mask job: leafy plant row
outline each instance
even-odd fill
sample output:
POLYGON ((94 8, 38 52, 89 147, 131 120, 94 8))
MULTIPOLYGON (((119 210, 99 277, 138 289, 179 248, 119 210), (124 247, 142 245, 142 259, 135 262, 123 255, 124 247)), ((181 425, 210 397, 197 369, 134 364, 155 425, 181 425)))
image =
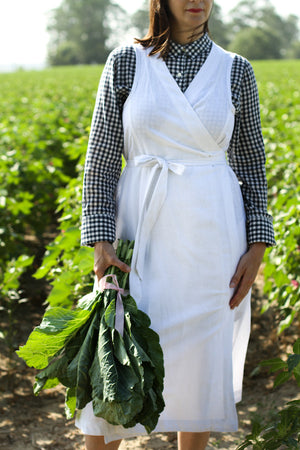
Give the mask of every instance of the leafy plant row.
MULTIPOLYGON (((247 435, 243 443, 238 446, 237 450, 242 450, 250 447, 255 450, 273 450, 281 448, 299 449, 300 441, 300 400, 289 401, 282 410, 277 411, 272 422, 262 423, 258 420, 254 420, 252 426, 252 432, 247 435)), ((265 366, 269 367, 271 372, 279 372, 275 378, 274 389, 294 377, 300 389, 300 339, 298 339, 293 346, 293 353, 289 355, 287 360, 285 361, 280 358, 275 358, 261 363, 261 366, 265 366)))
MULTIPOLYGON (((49 242, 49 235, 57 234, 58 221, 64 220, 68 209, 73 217, 72 205, 76 202, 73 221, 77 226, 77 241, 78 235, 80 192, 81 179, 90 123, 97 84, 100 73, 100 67, 92 67, 86 68, 78 67, 74 68, 51 69, 40 72, 20 72, 12 74, 1 74, 0 151, 0 304, 4 310, 11 311, 14 305, 22 296, 19 286, 20 274, 29 269, 32 273, 38 268, 39 262, 37 255, 43 254, 45 245, 49 242)), ((66 239, 60 239, 62 248, 66 239)), ((72 247, 67 245, 70 254, 72 247)))
MULTIPOLYGON (((300 152, 298 140, 300 129, 300 90, 297 76, 300 66, 299 61, 290 61, 279 67, 274 63, 256 63, 255 67, 258 78, 261 97, 261 107, 263 130, 266 145, 268 182, 269 186, 269 204, 273 215, 277 246, 266 253, 264 273, 265 280, 264 289, 267 300, 262 313, 272 305, 280 312, 280 321, 277 333, 281 333, 292 325, 293 321, 300 319, 300 213, 299 188, 300 172, 299 162, 300 152), (279 81, 285 79, 284 85, 279 81)), ((281 448, 300 448, 300 400, 295 400, 284 405, 273 415, 272 419, 263 423, 254 420, 252 424, 252 431, 239 446, 237 450, 252 448, 256 450, 273 450, 281 448)), ((294 378, 300 389, 300 338, 293 345, 293 353, 286 355, 286 359, 276 358, 263 362, 261 366, 269 366, 271 372, 278 372, 274 382, 274 389, 294 378)))
POLYGON ((277 245, 266 254, 264 274, 265 278, 264 291, 267 295, 268 301, 265 308, 266 310, 271 304, 279 308, 281 319, 278 330, 279 334, 292 324, 293 320, 299 318, 300 306, 300 170, 299 162, 300 158, 299 136, 300 132, 300 90, 298 80, 300 61, 287 61, 283 65, 260 63, 256 63, 255 67, 258 79, 262 106, 261 111, 267 158, 267 172, 269 188, 269 206, 274 218, 274 223, 277 245), (284 84, 279 81, 284 79, 284 84))

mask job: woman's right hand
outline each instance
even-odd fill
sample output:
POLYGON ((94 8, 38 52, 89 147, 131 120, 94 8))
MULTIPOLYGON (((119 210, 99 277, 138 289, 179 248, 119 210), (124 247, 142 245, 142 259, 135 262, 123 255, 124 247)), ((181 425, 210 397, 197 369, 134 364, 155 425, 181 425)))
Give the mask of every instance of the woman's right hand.
POLYGON ((111 243, 106 241, 96 242, 94 248, 94 271, 99 281, 104 275, 107 268, 112 265, 118 267, 121 271, 126 272, 130 272, 130 267, 126 264, 119 260, 111 243))

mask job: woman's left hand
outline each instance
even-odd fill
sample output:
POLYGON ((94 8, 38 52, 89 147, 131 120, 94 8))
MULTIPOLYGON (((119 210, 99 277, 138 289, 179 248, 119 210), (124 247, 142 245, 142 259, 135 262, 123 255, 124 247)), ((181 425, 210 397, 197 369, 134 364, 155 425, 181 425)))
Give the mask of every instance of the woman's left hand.
POLYGON ((235 291, 231 299, 229 304, 231 309, 233 309, 239 305, 245 296, 246 296, 255 280, 257 274, 263 258, 266 247, 266 244, 262 242, 258 242, 250 245, 249 249, 241 258, 239 262, 235 273, 231 280, 230 285, 231 288, 235 288, 235 291))

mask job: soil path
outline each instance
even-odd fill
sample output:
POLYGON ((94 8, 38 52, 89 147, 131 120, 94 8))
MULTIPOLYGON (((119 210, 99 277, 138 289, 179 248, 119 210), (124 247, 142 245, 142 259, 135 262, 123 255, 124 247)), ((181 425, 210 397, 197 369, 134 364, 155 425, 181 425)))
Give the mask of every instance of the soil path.
MULTIPOLYGON (((74 421, 67 421, 63 416, 64 404, 64 388, 59 388, 43 392, 36 398, 32 392, 35 371, 26 367, 24 363, 14 355, 10 360, 5 344, 0 340, 1 357, 0 362, 0 448, 8 450, 30 450, 34 449, 47 450, 84 450, 83 438, 79 430, 75 428, 74 421)), ((261 316, 260 311, 263 301, 263 297, 261 293, 262 277, 259 277, 252 296, 252 331, 245 369, 243 401, 238 405, 239 425, 239 432, 230 434, 213 433, 209 444, 208 449, 234 449, 251 430, 251 419, 254 417, 260 421, 264 421, 271 417, 276 409, 282 407, 286 402, 300 397, 299 390, 295 382, 289 382, 273 391, 272 387, 274 376, 269 375, 265 369, 261 370, 257 368, 259 362, 265 359, 281 356, 292 350, 292 344, 296 340, 298 327, 292 327, 283 337, 278 337, 276 331, 278 320, 274 311, 270 309, 261 316)), ((132 449, 177 449, 176 433, 160 434, 155 432, 153 435, 123 441, 119 450, 132 449)), ((40 307, 31 307, 22 304, 16 314, 17 319, 15 325, 17 331, 14 344, 16 349, 19 345, 24 344, 31 329, 39 323, 43 312, 40 307)), ((3 318, 0 322, 0 329, 5 329, 8 325, 3 318)))

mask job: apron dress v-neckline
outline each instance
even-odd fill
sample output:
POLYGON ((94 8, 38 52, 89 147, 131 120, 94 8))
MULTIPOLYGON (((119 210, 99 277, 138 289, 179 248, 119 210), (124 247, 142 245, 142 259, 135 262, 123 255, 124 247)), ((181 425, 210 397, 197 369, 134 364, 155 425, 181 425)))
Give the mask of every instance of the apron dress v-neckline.
POLYGON ((166 86, 166 90, 169 95, 176 99, 176 104, 178 109, 184 111, 189 110, 190 116, 194 116, 194 120, 189 120, 187 123, 187 131, 194 135, 197 140, 201 135, 201 139, 205 138, 207 153, 218 151, 220 148, 202 122, 194 108, 192 102, 191 94, 193 91, 194 87, 201 78, 204 81, 213 75, 214 67, 214 59, 216 55, 218 47, 214 44, 213 44, 210 52, 206 60, 189 85, 187 89, 183 92, 170 72, 165 62, 162 58, 157 57, 159 64, 162 68, 163 75, 162 79, 166 86))

